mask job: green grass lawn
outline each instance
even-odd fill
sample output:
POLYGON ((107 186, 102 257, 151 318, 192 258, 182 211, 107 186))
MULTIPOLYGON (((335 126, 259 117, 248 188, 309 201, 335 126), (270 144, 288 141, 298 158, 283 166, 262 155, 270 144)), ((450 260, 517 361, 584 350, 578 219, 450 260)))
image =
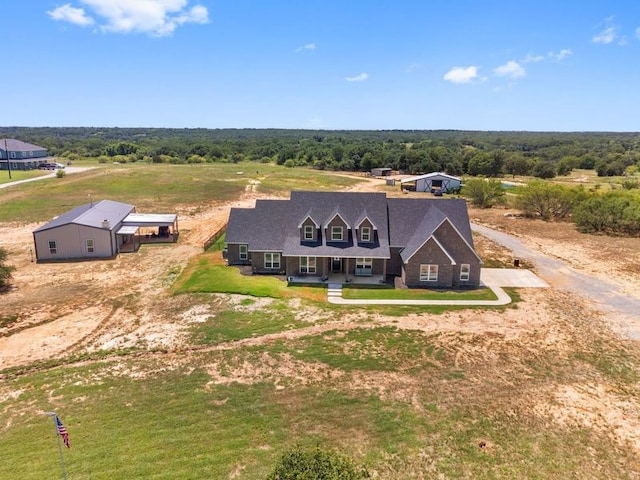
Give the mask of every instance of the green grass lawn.
POLYGON ((352 299, 391 299, 404 300, 408 299, 415 300, 495 300, 497 298, 493 291, 487 288, 456 290, 422 289, 397 289, 389 287, 385 288, 371 288, 355 286, 343 287, 343 298, 352 299))
POLYGON ((17 181, 30 179, 40 177, 53 172, 45 170, 39 170, 12 170, 10 179, 8 170, 0 170, 0 184, 8 183, 17 181))
POLYGON ((79 205, 89 202, 89 194, 93 200, 108 199, 133 204, 140 212, 174 212, 177 206, 190 205, 205 208, 214 203, 236 200, 247 189, 263 194, 288 196, 290 190, 328 190, 355 184, 360 180, 309 169, 287 168, 275 165, 244 162, 237 164, 208 164, 186 165, 154 164, 88 164, 96 168, 87 171, 68 175, 63 178, 54 178, 23 184, 0 190, 0 221, 41 221, 49 219, 79 205))
MULTIPOLYGON (((198 351, 111 359, 47 369, 3 380, 0 440, 0 478, 28 480, 62 478, 53 424, 44 411, 56 410, 69 431, 72 448, 63 450, 69 479, 198 479, 211 478, 264 479, 282 452, 296 444, 337 448, 382 479, 427 478, 495 478, 559 479, 570 478, 631 479, 638 459, 622 450, 605 434, 581 428, 566 428, 540 420, 529 410, 529 396, 553 377, 580 382, 604 373, 583 362, 545 349, 512 351, 510 345, 497 345, 494 338, 470 335, 431 334, 388 327, 339 331, 226 350, 198 351), (460 357, 458 353, 472 346, 480 356, 486 348, 494 349, 495 359, 480 368, 473 355, 460 357), (538 369, 524 368, 535 363, 538 369)), ((225 326, 241 331, 246 318, 227 316, 225 326)), ((612 363, 637 361, 619 353, 608 358, 612 363)), ((279 323, 273 311, 265 310, 261 321, 279 323)), ((618 379, 630 389, 636 377, 618 379)))

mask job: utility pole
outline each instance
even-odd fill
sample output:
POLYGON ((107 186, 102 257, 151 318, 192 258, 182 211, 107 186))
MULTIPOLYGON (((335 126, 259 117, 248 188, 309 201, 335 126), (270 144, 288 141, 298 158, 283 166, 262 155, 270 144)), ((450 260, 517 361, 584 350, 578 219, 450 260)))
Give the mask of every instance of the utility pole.
POLYGON ((4 141, 5 147, 5 153, 7 157, 7 165, 8 169, 9 179, 12 179, 11 168, 11 166, 9 158, 9 152, 7 146, 7 140, 5 137, 4 141))

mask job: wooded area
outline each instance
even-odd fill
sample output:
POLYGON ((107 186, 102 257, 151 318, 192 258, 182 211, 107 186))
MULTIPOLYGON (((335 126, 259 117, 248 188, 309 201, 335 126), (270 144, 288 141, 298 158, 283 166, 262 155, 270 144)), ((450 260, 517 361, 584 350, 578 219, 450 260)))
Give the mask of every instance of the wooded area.
MULTIPOLYGON (((278 164, 287 167, 303 166, 321 170, 368 171, 376 167, 389 167, 402 173, 417 174, 438 171, 450 174, 481 177, 528 176, 546 179, 569 174, 574 169, 594 169, 599 176, 624 176, 618 183, 619 191, 587 191, 582 188, 533 182, 520 189, 511 203, 527 215, 549 220, 572 219, 581 231, 629 235, 640 235, 640 133, 578 132, 544 132, 420 131, 345 131, 264 129, 160 129, 138 128, 14 128, 0 128, 0 136, 15 138, 47 148, 50 154, 69 161, 92 157, 99 163, 126 162, 167 163, 173 164, 218 162, 235 163, 246 161, 278 164)), ((475 205, 486 208, 506 201, 502 182, 468 179, 462 193, 475 205)))
POLYGON ((56 128, 0 127, 0 136, 15 138, 47 148, 51 154, 72 160, 83 157, 95 158, 99 161, 174 163, 235 162, 245 161, 272 162, 287 166, 306 166, 318 169, 353 171, 367 171, 375 167, 388 167, 411 174, 439 171, 455 175, 469 174, 494 177, 504 175, 531 175, 541 178, 548 178, 569 173, 574 168, 596 169, 600 176, 621 175, 626 172, 635 173, 640 167, 640 133, 580 132, 499 132, 432 130, 383 130, 377 131, 254 129, 169 129, 147 128, 88 128, 82 127, 56 128))

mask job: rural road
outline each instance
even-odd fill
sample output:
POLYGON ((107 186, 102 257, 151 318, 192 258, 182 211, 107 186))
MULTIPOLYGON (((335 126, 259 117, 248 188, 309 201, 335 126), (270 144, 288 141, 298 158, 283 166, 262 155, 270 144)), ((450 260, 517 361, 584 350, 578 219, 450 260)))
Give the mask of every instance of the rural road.
POLYGON ((477 224, 472 224, 472 229, 476 232, 497 243, 511 250, 517 258, 526 259, 535 265, 539 276, 556 288, 578 294, 591 302, 600 310, 611 315, 610 323, 612 327, 630 339, 640 340, 640 299, 626 295, 621 286, 612 281, 608 281, 579 272, 564 261, 550 257, 528 247, 515 237, 477 224))
MULTIPOLYGON (((43 180, 48 178, 52 178, 56 177, 56 171, 37 177, 21 180, 10 182, 0 184, 0 189, 7 188, 12 186, 35 181, 43 180)), ((66 167, 65 170, 67 174, 77 173, 90 169, 94 167, 66 167)))

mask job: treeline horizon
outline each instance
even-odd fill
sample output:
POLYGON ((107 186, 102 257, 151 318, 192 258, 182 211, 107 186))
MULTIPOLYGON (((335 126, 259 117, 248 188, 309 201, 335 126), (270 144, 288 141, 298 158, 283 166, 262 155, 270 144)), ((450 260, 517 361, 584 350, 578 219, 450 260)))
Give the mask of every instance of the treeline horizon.
POLYGON ((0 136, 17 139, 47 148, 50 154, 72 160, 80 158, 96 158, 99 162, 116 161, 125 162, 144 161, 152 163, 271 162, 290 167, 302 166, 325 170, 366 171, 378 167, 388 167, 411 174, 439 171, 451 174, 496 177, 506 175, 532 175, 543 179, 564 175, 577 168, 595 169, 600 176, 622 175, 640 168, 640 132, 546 132, 447 130, 340 130, 225 128, 221 129, 189 128, 52 127, 0 127, 0 136))

